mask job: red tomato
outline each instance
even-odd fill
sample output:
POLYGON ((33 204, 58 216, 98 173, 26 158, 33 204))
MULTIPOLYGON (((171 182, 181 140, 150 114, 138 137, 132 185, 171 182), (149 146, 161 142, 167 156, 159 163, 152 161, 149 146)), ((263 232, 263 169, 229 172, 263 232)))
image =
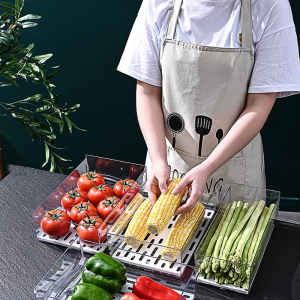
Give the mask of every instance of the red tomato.
POLYGON ((88 202, 83 202, 79 204, 72 207, 71 211, 70 216, 73 222, 74 223, 79 224, 83 219, 83 218, 87 217, 87 214, 91 216, 97 216, 97 210, 95 206, 92 203, 88 202))
POLYGON ((94 186, 89 190, 88 195, 89 200, 97 207, 99 203, 107 197, 109 196, 113 196, 114 195, 113 191, 109 186, 105 185, 102 185, 98 186, 94 186))
POLYGON ((80 190, 75 190, 73 189, 71 190, 63 196, 62 201, 62 205, 65 210, 69 212, 70 212, 73 206, 78 204, 82 202, 86 202, 88 199, 87 195, 82 191, 80 190))
POLYGON ((105 222, 104 224, 102 219, 97 216, 89 216, 87 213, 87 217, 82 220, 79 224, 78 229, 77 227, 77 232, 79 236, 82 240, 98 243, 100 238, 100 242, 102 242, 106 239, 107 227, 106 223, 105 222), (102 222, 103 224, 101 227, 102 222))
POLYGON ((62 210, 58 209, 56 210, 52 210, 47 212, 44 216, 41 222, 41 227, 43 231, 44 232, 50 236, 53 237, 61 236, 65 234, 69 231, 71 219, 67 212, 66 212, 62 210))
POLYGON ((65 193, 64 189, 62 187, 58 187, 47 199, 43 205, 45 205, 45 208, 51 209, 59 207, 61 205, 61 201, 63 196, 65 193))
POLYGON ((104 185, 105 183, 105 181, 103 177, 99 173, 93 172, 87 172, 80 176, 80 177, 78 181, 78 188, 87 194, 89 190, 93 187, 92 184, 96 186, 98 186, 102 184, 104 185))
POLYGON ((138 178, 142 173, 144 169, 143 167, 135 165, 131 165, 129 170, 129 174, 131 178, 135 179, 134 180, 138 179, 138 178))
POLYGON ((114 194, 121 199, 126 193, 125 202, 125 203, 129 203, 139 191, 139 185, 133 180, 129 179, 125 179, 125 180, 118 181, 115 185, 113 189, 114 194), (130 191, 127 193, 128 189, 130 191))
POLYGON ((65 190, 63 191, 67 191, 77 186, 77 183, 80 176, 79 172, 76 170, 74 170, 66 179, 61 185, 61 187, 65 190))
POLYGON ((123 211, 124 211, 125 207, 124 201, 120 202, 120 199, 114 196, 115 197, 106 197, 105 200, 101 201, 98 206, 97 209, 99 215, 102 219, 106 219, 108 217, 108 218, 107 222, 112 224, 112 222, 113 224, 123 211), (111 213, 109 217, 107 216, 111 213))
POLYGON ((96 167, 98 172, 105 173, 111 175, 116 175, 120 172, 121 166, 121 162, 113 160, 106 159, 102 158, 98 158, 96 162, 96 167))

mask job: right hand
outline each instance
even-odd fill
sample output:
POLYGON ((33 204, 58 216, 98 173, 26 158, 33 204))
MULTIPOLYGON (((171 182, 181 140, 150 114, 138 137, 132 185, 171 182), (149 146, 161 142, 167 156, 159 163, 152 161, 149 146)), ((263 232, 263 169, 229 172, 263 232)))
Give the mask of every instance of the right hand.
POLYGON ((162 192, 163 194, 167 193, 167 182, 169 181, 170 173, 170 169, 167 163, 168 162, 161 161, 159 162, 152 163, 152 167, 148 182, 147 183, 146 187, 149 197, 151 205, 154 206, 155 203, 157 199, 160 195, 162 192))

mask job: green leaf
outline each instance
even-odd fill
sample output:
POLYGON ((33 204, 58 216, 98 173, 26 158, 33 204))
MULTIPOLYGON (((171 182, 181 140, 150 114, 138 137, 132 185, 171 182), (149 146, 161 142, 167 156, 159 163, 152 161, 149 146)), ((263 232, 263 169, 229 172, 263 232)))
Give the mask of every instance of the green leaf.
POLYGON ((58 168, 61 174, 65 174, 62 168, 58 165, 58 168))
POLYGON ((8 19, 10 19, 8 18, 12 15, 11 14, 6 12, 6 13, 3 14, 0 19, 2 21, 6 21, 8 19))
POLYGON ((70 111, 71 111, 75 112, 80 106, 80 104, 77 104, 68 109, 70 111))
POLYGON ((64 158, 55 153, 53 153, 53 155, 62 161, 72 161, 72 160, 64 158))
POLYGON ((43 63, 49 59, 54 55, 50 53, 51 54, 47 54, 31 57, 37 60, 41 63, 43 63))
POLYGON ((35 112, 39 113, 47 110, 51 108, 51 106, 49 105, 45 105, 41 107, 35 110, 37 111, 35 112))
POLYGON ((39 102, 42 97, 42 94, 36 94, 23 100, 21 100, 21 102, 25 102, 32 101, 39 102))
POLYGON ((0 5, 6 7, 14 9, 16 9, 15 5, 11 3, 7 2, 0 2, 0 5))
POLYGON ((47 80, 54 78, 60 71, 61 70, 56 70, 56 71, 51 74, 50 74, 47 76, 46 77, 47 80))
POLYGON ((49 146, 55 149, 60 150, 65 150, 68 148, 63 148, 57 147, 51 144, 48 144, 49 146))
POLYGON ((10 14, 11 15, 15 15, 15 11, 9 8, 3 7, 1 7, 0 10, 10 14))
POLYGON ((4 37, 0 37, 0 42, 5 44, 6 46, 10 46, 11 43, 8 39, 4 37))
POLYGON ((25 23, 21 23, 23 28, 27 28, 36 26, 39 24, 35 22, 23 22, 25 23))
POLYGON ((88 131, 85 129, 83 129, 76 126, 74 122, 73 122, 71 118, 70 119, 72 124, 77 130, 84 131, 88 131))
POLYGON ((46 121, 48 124, 51 132, 53 133, 53 126, 51 122, 50 122, 47 118, 46 121))
POLYGON ((61 119, 61 123, 59 124, 60 130, 60 134, 64 133, 63 132, 64 126, 64 121, 65 120, 61 119))
POLYGON ((66 116, 64 116, 65 119, 70 133, 72 133, 72 121, 66 116))
POLYGON ((38 130, 39 132, 40 133, 47 136, 49 139, 56 139, 56 138, 55 134, 54 134, 49 131, 40 129, 38 130))
POLYGON ((0 87, 11 86, 11 84, 10 83, 0 82, 0 87))
POLYGON ((4 131, 0 131, 0 135, 3 135, 4 133, 4 131))
POLYGON ((50 150, 48 145, 46 141, 44 139, 45 151, 45 159, 46 159, 43 165, 41 166, 43 167, 49 162, 50 154, 50 150))
POLYGON ((18 32, 13 32, 13 34, 16 38, 18 41, 21 37, 21 34, 18 32))
POLYGON ((16 9, 19 11, 21 11, 22 7, 23 9, 24 4, 24 0, 16 0, 16 9))
POLYGON ((5 73, 0 74, 10 81, 16 86, 19 86, 15 80, 9 75, 9 74, 5 73))
POLYGON ((56 164, 55 159, 53 155, 51 155, 51 163, 50 172, 53 172, 56 168, 56 164))
POLYGON ((61 123, 61 120, 58 118, 57 117, 45 114, 42 114, 45 118, 49 120, 57 123, 61 123))
POLYGON ((35 19, 40 19, 41 17, 42 16, 31 14, 27 14, 29 15, 26 15, 18 19, 18 21, 30 20, 35 19))
POLYGON ((1 30, 0 34, 4 37, 9 40, 14 41, 14 37, 9 33, 6 31, 1 30))
POLYGON ((34 130, 27 124, 26 123, 24 124, 27 129, 29 132, 32 138, 32 140, 33 142, 36 138, 36 134, 34 130))

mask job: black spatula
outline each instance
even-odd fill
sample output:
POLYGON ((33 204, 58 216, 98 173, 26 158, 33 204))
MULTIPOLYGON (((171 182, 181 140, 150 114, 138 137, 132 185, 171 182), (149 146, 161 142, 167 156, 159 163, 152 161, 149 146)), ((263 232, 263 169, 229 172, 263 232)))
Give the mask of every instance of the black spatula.
POLYGON ((200 116, 196 116, 195 123, 195 130, 200 136, 199 145, 198 156, 202 157, 201 156, 202 148, 203 136, 208 135, 211 129, 212 123, 212 119, 206 116, 204 116, 198 115, 200 116))

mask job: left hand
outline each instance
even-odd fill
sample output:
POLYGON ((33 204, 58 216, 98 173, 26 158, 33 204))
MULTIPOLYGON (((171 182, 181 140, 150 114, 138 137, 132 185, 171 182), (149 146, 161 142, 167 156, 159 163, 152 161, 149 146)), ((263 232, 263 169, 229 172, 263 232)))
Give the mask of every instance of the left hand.
POLYGON ((182 214, 192 210, 196 204, 199 199, 201 199, 207 181, 210 175, 204 166, 200 165, 189 171, 181 181, 182 182, 178 183, 172 192, 172 194, 177 194, 181 191, 186 187, 189 187, 188 195, 186 203, 180 207, 175 211, 175 215, 182 214))

